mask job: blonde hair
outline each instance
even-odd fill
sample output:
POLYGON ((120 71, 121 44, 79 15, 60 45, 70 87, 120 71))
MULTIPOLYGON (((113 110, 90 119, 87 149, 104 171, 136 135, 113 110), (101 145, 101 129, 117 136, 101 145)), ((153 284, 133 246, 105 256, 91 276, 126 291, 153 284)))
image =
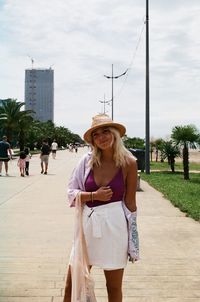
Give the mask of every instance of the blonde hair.
MULTIPOLYGON (((117 167, 123 167, 127 164, 130 157, 132 157, 132 155, 125 147, 120 136, 120 134, 118 130, 113 127, 108 127, 108 128, 113 135, 114 139, 113 146, 114 151, 113 158, 115 162, 117 167)), ((102 152, 94 143, 92 139, 92 144, 93 148, 92 153, 92 157, 90 161, 90 167, 93 167, 94 165, 99 166, 101 165, 101 156, 102 152)))

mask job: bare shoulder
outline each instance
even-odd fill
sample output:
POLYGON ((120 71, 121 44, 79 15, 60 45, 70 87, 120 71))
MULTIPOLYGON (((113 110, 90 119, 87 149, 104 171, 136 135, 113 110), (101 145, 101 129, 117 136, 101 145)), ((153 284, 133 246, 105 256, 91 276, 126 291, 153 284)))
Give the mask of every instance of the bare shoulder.
POLYGON ((128 156, 127 159, 127 168, 129 169, 130 167, 130 169, 138 167, 137 166, 137 162, 135 157, 133 156, 128 156))
POLYGON ((126 161, 126 165, 124 169, 126 171, 124 171, 126 175, 130 173, 129 172, 137 171, 137 162, 135 157, 133 156, 128 156, 126 161))

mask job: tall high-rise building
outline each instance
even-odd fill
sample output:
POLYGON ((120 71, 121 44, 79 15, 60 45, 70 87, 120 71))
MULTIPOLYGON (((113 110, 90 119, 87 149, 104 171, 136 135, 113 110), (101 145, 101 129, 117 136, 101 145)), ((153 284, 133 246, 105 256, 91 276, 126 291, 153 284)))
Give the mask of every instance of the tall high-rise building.
POLYGON ((51 68, 47 69, 37 69, 31 68, 33 69, 26 69, 25 72, 25 110, 34 110, 33 118, 40 121, 44 122, 49 120, 54 121, 54 72, 51 68))

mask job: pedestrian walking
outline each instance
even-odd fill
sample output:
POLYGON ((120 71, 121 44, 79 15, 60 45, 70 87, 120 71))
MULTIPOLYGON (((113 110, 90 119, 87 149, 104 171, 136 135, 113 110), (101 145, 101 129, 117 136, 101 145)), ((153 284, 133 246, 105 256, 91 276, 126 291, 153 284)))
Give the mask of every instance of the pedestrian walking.
POLYGON ((2 176, 2 167, 4 162, 6 176, 8 176, 8 162, 11 158, 12 160, 12 154, 10 145, 7 141, 7 137, 5 136, 4 135, 1 142, 0 140, 0 176, 2 176))
POLYGON ((51 149, 50 151, 50 146, 48 144, 47 140, 44 140, 41 148, 41 152, 40 156, 41 162, 41 173, 42 175, 44 173, 46 176, 48 168, 49 156, 51 149))
POLYGON ((56 157, 56 153, 58 148, 58 144, 57 144, 56 140, 54 140, 51 145, 52 158, 55 159, 56 157))
POLYGON ((24 151, 20 151, 20 153, 17 165, 18 165, 20 172, 20 174, 23 178, 25 175, 25 170, 26 160, 25 162, 26 157, 26 153, 24 151))
POLYGON ((25 172, 26 176, 29 176, 29 170, 30 160, 32 156, 30 152, 30 150, 27 146, 24 150, 25 154, 26 154, 25 163, 25 172))
POLYGON ((71 252, 64 298, 64 302, 87 301, 95 302, 96 300, 91 284, 92 283, 89 271, 92 266, 103 268, 105 277, 109 302, 122 302, 122 284, 124 269, 127 263, 128 255, 132 261, 138 260, 139 254, 138 237, 136 219, 137 214, 136 199, 137 177, 137 164, 135 159, 132 155, 124 146, 121 137, 125 134, 126 130, 122 124, 116 123, 106 114, 99 114, 93 118, 92 125, 84 134, 84 140, 92 146, 92 152, 87 153, 81 160, 72 174, 68 187, 68 194, 69 202, 71 207, 76 206, 75 233, 75 237, 73 247, 71 252))
POLYGON ((72 152, 73 152, 73 146, 70 142, 69 147, 69 151, 72 152))

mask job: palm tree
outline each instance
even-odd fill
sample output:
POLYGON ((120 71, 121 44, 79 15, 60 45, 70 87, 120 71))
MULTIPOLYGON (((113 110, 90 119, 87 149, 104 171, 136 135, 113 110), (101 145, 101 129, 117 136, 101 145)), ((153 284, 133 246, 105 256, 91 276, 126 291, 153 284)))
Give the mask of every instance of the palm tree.
POLYGON ((3 131, 6 136, 7 136, 9 142, 10 140, 11 142, 13 135, 13 133, 16 132, 16 115, 17 115, 19 110, 16 107, 16 100, 8 99, 2 101, 2 107, 0 107, 0 124, 3 131))
MULTIPOLYGON (((159 138, 155 140, 151 140, 151 148, 153 153, 153 149, 155 149, 156 157, 156 162, 158 162, 158 157, 159 151, 163 150, 162 149, 162 145, 164 141, 162 138, 159 138)), ((161 162, 165 160, 162 158, 162 153, 161 155, 161 162)))
POLYGON ((175 126, 172 130, 172 134, 171 136, 177 145, 183 148, 182 151, 183 162, 184 178, 185 180, 189 180, 189 147, 195 149, 196 147, 196 143, 198 142, 200 134, 199 133, 195 125, 187 125, 183 126, 175 126))
POLYGON ((18 103, 16 99, 6 99, 8 100, 3 100, 2 105, 2 107, 0 107, 0 124, 3 131, 8 138, 8 141, 12 142, 13 138, 19 139, 17 138, 19 138, 21 142, 23 139, 25 127, 29 127, 33 119, 31 115, 34 112, 31 110, 21 110, 22 108, 25 104, 24 102, 19 102, 18 103))
POLYGON ((171 140, 169 141, 163 141, 162 145, 161 154, 161 158, 165 159, 166 158, 168 159, 168 163, 170 166, 173 173, 175 172, 175 158, 180 156, 181 155, 180 152, 178 145, 174 145, 174 144, 171 140))

